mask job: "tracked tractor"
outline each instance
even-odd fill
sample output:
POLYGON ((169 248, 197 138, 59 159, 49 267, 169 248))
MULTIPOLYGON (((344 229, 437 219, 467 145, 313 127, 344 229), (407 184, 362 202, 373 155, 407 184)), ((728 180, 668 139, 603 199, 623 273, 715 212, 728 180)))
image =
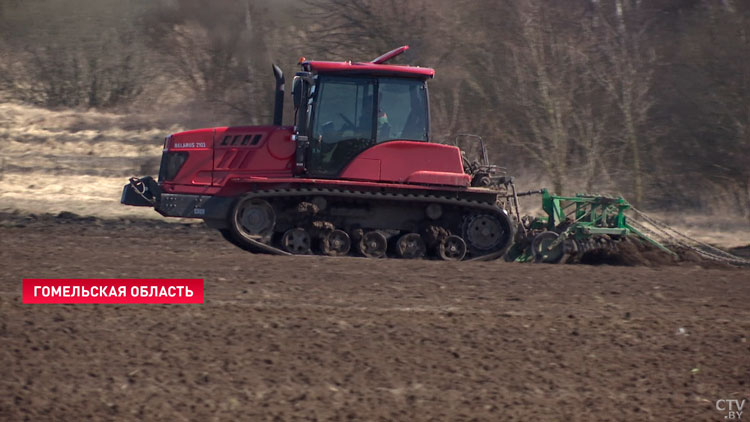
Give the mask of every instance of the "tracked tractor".
POLYGON ((430 142, 431 138, 427 82, 434 77, 434 69, 385 63, 409 48, 405 45, 368 62, 338 62, 301 60, 292 85, 294 121, 290 126, 282 124, 285 79, 279 67, 273 66, 276 83, 273 125, 221 127, 176 133, 165 138, 158 180, 132 177, 122 191, 122 204, 152 207, 163 216, 203 219, 207 225, 220 231, 226 239, 241 248, 254 253, 289 254, 357 255, 372 258, 393 257, 410 258, 433 257, 449 260, 501 258, 509 248, 514 239, 514 223, 499 201, 503 177, 495 174, 492 166, 467 162, 458 147, 430 142))

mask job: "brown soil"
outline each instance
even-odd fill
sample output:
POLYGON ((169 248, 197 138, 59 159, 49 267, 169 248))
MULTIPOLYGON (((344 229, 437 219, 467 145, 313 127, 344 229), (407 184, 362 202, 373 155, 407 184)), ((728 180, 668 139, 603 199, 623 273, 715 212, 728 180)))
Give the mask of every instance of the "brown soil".
POLYGON ((0 421, 151 420, 155 421, 264 420, 543 420, 700 421, 725 420, 713 405, 719 399, 750 399, 750 269, 704 269, 693 263, 651 267, 533 265, 501 262, 471 263, 250 255, 226 243, 218 233, 190 225, 73 218, 30 218, 1 215, 0 228, 0 421), (20 299, 21 279, 37 277, 104 278, 197 277, 206 279, 206 303, 202 305, 22 305, 20 299))
MULTIPOLYGON (((693 250, 682 247, 670 247, 676 255, 672 255, 643 240, 634 237, 630 237, 618 242, 616 248, 595 250, 584 254, 579 262, 588 265, 648 266, 653 267, 677 265, 699 265, 704 268, 729 269, 738 266, 727 262, 709 259, 700 255, 693 250)), ((744 257, 742 247, 725 251, 732 253, 740 260, 744 257)))
MULTIPOLYGON (((679 257, 674 257, 650 244, 640 240, 628 238, 617 243, 616 249, 607 249, 597 250, 584 254, 580 263, 591 265, 599 265, 603 264, 610 265, 635 266, 657 266, 676 265, 684 261, 684 254, 680 253, 679 257)), ((705 265, 711 265, 707 262, 702 262, 703 260, 694 261, 691 256, 687 261, 705 265)))

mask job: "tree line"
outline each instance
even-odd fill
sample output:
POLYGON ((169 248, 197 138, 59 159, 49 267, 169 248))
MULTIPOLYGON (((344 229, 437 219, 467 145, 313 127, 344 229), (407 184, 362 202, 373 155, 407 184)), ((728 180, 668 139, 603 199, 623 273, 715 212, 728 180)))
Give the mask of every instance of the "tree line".
POLYGON ((430 83, 433 135, 438 142, 451 143, 459 132, 482 135, 491 150, 491 160, 532 182, 547 184, 557 192, 596 191, 619 193, 639 205, 710 210, 731 205, 750 219, 750 4, 736 0, 570 0, 314 0, 279 2, 255 0, 145 0, 88 2, 81 0, 6 0, 0 4, 0 93, 5 100, 26 102, 47 107, 106 108, 122 111, 179 111, 182 125, 270 122, 273 83, 269 64, 278 63, 290 74, 300 56, 319 59, 364 61, 405 43, 412 47, 397 62, 437 68, 436 79, 430 83))

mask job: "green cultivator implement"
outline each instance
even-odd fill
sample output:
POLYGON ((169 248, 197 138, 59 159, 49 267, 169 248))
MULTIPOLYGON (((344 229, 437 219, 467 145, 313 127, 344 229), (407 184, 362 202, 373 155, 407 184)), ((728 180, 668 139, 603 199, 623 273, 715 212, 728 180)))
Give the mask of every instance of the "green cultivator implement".
MULTIPOLYGON (((733 265, 750 266, 750 261, 690 237, 668 225, 658 221, 636 209, 623 198, 596 194, 578 194, 574 196, 553 195, 546 189, 517 193, 513 178, 506 175, 503 168, 490 164, 485 144, 480 136, 460 134, 454 143, 462 150, 465 171, 472 176, 472 186, 486 187, 499 191, 498 204, 517 223, 513 243, 505 256, 506 261, 553 263, 603 263, 619 265, 638 265, 642 263, 664 263, 683 260, 710 260, 733 265), (543 215, 536 217, 522 216, 519 204, 519 197, 541 194, 543 215)), ((482 224, 476 224, 474 229, 489 239, 493 237, 488 227, 485 234, 482 224)))
POLYGON ((568 263, 579 261, 585 254, 596 251, 606 251, 616 249, 618 242, 634 236, 671 255, 676 256, 674 252, 630 224, 625 212, 633 207, 623 198, 584 194, 579 194, 573 197, 551 195, 547 190, 525 192, 519 196, 542 193, 542 206, 545 216, 533 218, 524 217, 521 222, 516 241, 506 258, 511 261, 525 262, 568 263))

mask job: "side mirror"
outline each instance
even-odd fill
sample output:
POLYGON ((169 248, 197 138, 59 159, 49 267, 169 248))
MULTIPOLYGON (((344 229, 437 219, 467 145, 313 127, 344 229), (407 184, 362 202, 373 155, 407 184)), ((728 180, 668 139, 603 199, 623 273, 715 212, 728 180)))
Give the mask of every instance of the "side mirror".
POLYGON ((309 72, 297 72, 293 80, 293 86, 292 93, 294 105, 294 109, 298 109, 304 100, 304 98, 302 98, 306 96, 306 88, 314 85, 311 73, 309 72))

